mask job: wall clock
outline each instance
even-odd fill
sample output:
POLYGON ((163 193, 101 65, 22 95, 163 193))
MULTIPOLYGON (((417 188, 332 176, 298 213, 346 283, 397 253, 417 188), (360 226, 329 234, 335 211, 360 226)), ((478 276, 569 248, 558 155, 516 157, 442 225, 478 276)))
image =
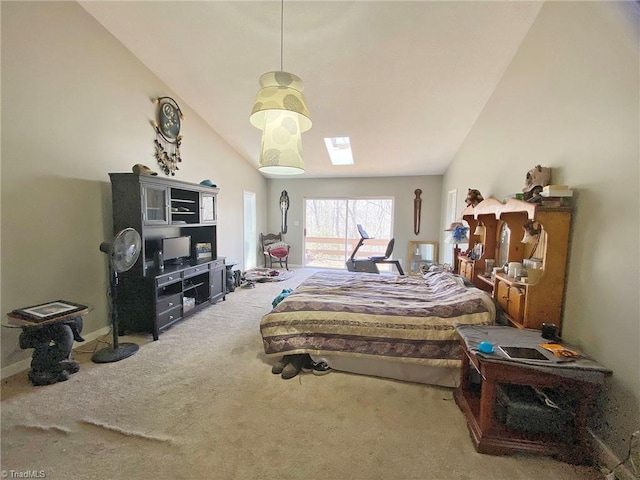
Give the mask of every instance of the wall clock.
POLYGON ((160 106, 159 113, 159 124, 162 134, 169 139, 177 139, 180 129, 180 112, 178 107, 167 101, 160 106))
POLYGON ((155 156, 162 171, 167 175, 175 176, 175 171, 179 170, 178 163, 182 162, 180 154, 180 148, 182 137, 180 134, 181 122, 183 116, 181 111, 175 100, 169 97, 160 97, 153 102, 158 103, 157 121, 153 123, 156 130, 155 151, 155 156))

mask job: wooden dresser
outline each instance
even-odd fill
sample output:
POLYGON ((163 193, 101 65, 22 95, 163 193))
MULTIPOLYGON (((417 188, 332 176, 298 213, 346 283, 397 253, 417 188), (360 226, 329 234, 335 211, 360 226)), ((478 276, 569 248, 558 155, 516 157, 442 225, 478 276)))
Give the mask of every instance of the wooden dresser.
POLYGON ((512 325, 521 328, 540 329, 543 323, 553 323, 561 328, 572 211, 571 207, 561 207, 547 208, 537 204, 511 199, 504 203, 494 199, 486 199, 476 206, 465 209, 462 217, 469 225, 471 231, 469 246, 471 252, 480 243, 482 252, 478 259, 460 255, 457 260, 460 274, 466 277, 480 288, 489 291, 504 310, 512 325), (495 276, 487 275, 485 262, 493 258, 496 267, 502 267, 505 263, 532 260, 539 268, 529 270, 530 277, 522 281, 499 271, 495 276), (525 232, 523 226, 529 221, 542 230, 536 243, 522 243, 525 232))

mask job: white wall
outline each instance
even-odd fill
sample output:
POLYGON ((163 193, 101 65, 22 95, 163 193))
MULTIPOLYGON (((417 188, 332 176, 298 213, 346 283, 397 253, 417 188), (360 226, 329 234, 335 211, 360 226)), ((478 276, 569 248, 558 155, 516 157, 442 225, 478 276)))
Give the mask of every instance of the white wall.
POLYGON ((327 198, 334 197, 351 198, 380 196, 394 198, 394 230, 395 244, 393 258, 402 260, 405 267, 409 240, 429 240, 438 241, 439 235, 442 176, 416 176, 414 177, 392 177, 297 179, 293 178, 269 180, 268 198, 268 226, 270 232, 280 232, 281 216, 279 205, 279 200, 282 190, 286 190, 290 199, 290 207, 288 213, 288 232, 285 239, 291 245, 290 264, 302 265, 302 258, 304 215, 304 198, 327 198), (416 189, 421 189, 422 206, 420 234, 416 237, 413 230, 413 208, 416 189))
MULTIPOLYGON (((108 282, 106 256, 98 251, 99 243, 113 236, 109 172, 130 172, 133 164, 142 163, 159 172, 153 150, 154 131, 150 124, 157 112, 150 98, 171 95, 184 111, 182 161, 175 179, 197 183, 208 177, 220 187, 218 207, 218 255, 243 259, 243 189, 256 192, 259 206, 266 198, 266 180, 211 129, 178 97, 75 2, 2 2, 2 154, 1 197, 2 233, 1 310, 3 314, 17 308, 57 299, 88 303, 95 308, 85 318, 85 333, 99 330, 108 324, 106 290, 108 282)), ((29 356, 32 350, 20 351, 17 340, 19 331, 1 328, 3 368, 29 356)), ((258 228, 265 228, 266 210, 258 211, 258 228)))
POLYGON ((631 3, 595 2, 547 2, 444 178, 443 193, 457 187, 460 210, 467 187, 478 188, 484 195, 499 198, 522 190, 527 171, 538 164, 551 167, 553 183, 570 185, 576 192, 563 329, 564 338, 578 345, 591 356, 613 370, 603 422, 596 429, 622 460, 626 456, 630 434, 640 428, 640 324, 638 243, 640 239, 639 176, 639 31, 640 20, 631 3))

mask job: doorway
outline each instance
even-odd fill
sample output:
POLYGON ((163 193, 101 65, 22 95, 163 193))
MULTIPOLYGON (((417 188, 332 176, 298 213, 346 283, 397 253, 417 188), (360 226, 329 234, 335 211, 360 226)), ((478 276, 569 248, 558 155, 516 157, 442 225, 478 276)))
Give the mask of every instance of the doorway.
POLYGON ((256 207, 256 193, 244 191, 243 194, 243 221, 244 243, 244 252, 243 257, 244 265, 243 272, 257 267, 257 263, 256 257, 257 251, 257 246, 256 207))
MULTIPOLYGON (((449 227, 452 223, 456 221, 457 195, 457 189, 454 189, 447 192, 447 200, 446 223, 445 229, 449 227)), ((445 264, 454 265, 453 250, 453 245, 446 243, 446 240, 445 240, 443 252, 444 252, 443 259, 444 257, 443 263, 445 264)))

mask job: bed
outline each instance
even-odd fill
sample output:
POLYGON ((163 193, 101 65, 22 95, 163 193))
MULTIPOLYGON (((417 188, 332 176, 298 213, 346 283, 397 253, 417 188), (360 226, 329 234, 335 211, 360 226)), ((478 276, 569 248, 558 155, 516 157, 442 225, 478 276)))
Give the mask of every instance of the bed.
POLYGON ((262 318, 260 327, 265 353, 269 356, 279 357, 288 354, 309 353, 315 361, 326 361, 332 369, 415 382, 455 387, 459 379, 461 351, 454 324, 490 325, 495 323, 496 307, 491 297, 485 292, 464 282, 460 276, 445 272, 427 273, 424 277, 381 275, 364 273, 318 272, 309 277, 262 318))

